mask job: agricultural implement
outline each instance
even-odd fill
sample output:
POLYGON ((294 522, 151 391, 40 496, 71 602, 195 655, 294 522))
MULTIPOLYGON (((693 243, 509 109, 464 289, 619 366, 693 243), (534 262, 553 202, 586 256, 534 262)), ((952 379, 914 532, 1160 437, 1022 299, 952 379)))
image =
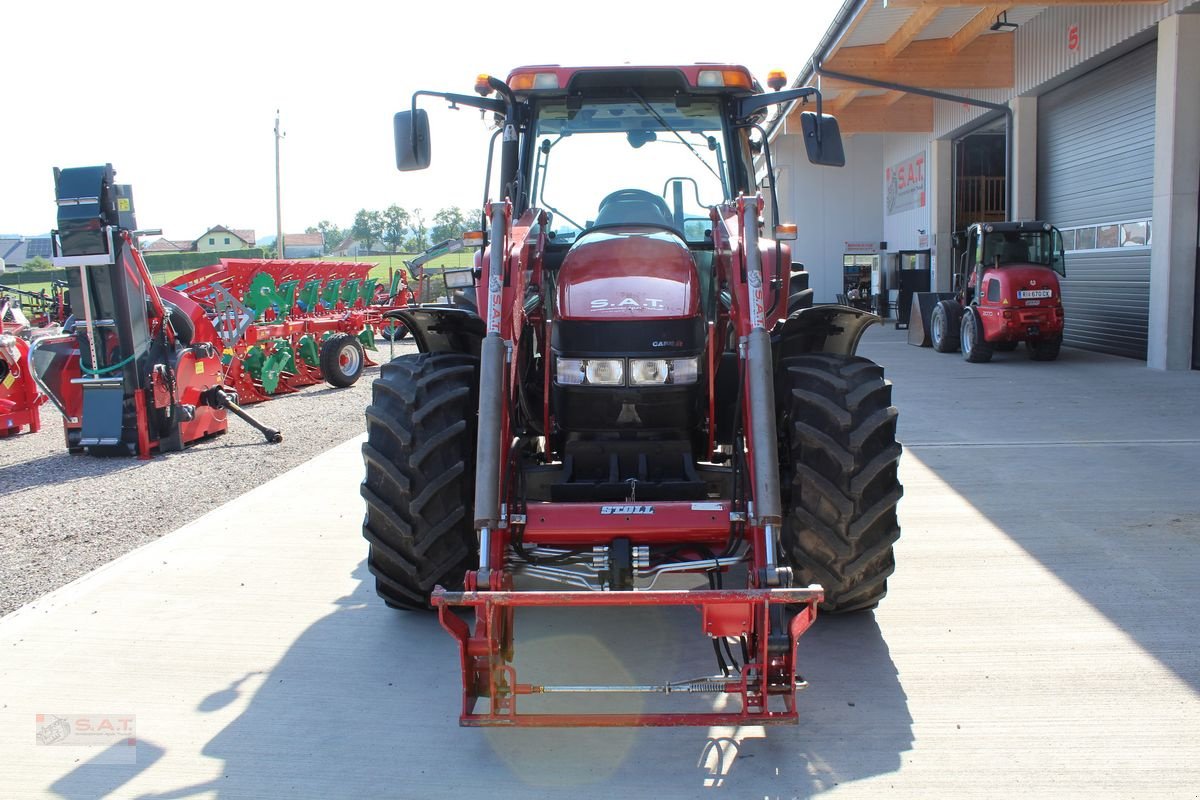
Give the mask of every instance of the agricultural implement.
POLYGON ((40 430, 40 407, 46 400, 37 385, 30 367, 29 344, 20 335, 19 325, 4 323, 0 328, 0 438, 18 433, 26 427, 32 434, 40 430))
POLYGON ((225 432, 229 411, 256 427, 270 443, 283 440, 279 433, 254 421, 239 406, 236 393, 226 390, 221 340, 203 308, 183 292, 155 286, 138 249, 130 187, 115 184, 112 166, 54 170, 59 226, 51 235, 55 266, 66 269, 75 316, 61 334, 34 339, 29 356, 39 385, 63 414, 66 443, 71 452, 149 457, 152 451, 179 450, 196 440, 225 432))
POLYGON ((821 610, 842 612, 871 608, 884 596, 898 534, 896 413, 882 368, 854 352, 875 315, 842 306, 812 306, 805 276, 784 240, 796 238, 795 225, 764 224, 764 199, 754 188, 756 150, 770 173, 770 149, 759 123, 774 104, 816 101, 798 120, 811 162, 833 167, 845 163, 838 128, 813 87, 780 91, 787 78, 774 72, 766 95, 743 67, 696 65, 676 67, 520 68, 503 80, 480 75, 475 95, 420 91, 394 121, 398 168, 421 169, 430 165, 430 123, 417 98, 434 97, 480 109, 499 122, 499 174, 486 179, 486 225, 472 298, 390 311, 410 329, 420 351, 383 365, 366 415, 364 531, 378 594, 393 609, 433 609, 458 644, 463 685, 460 723, 468 726, 753 725, 796 722, 796 642, 821 610), (696 608, 702 633, 711 641, 720 673, 702 678, 634 684, 535 683, 517 676, 515 620, 533 608, 646 608, 696 608), (563 710, 554 697, 641 697, 718 695, 699 712, 639 707, 600 714, 563 710))
POLYGON ((374 365, 365 352, 375 349, 376 332, 382 334, 389 323, 382 316, 396 302, 407 303, 407 286, 402 284, 397 292, 383 295, 377 279, 368 276, 372 264, 358 263, 222 259, 219 264, 192 271, 165 284, 165 288, 187 295, 198 303, 215 325, 223 346, 227 386, 235 390, 245 403, 253 403, 324 381, 340 388, 355 384, 364 367, 374 365))

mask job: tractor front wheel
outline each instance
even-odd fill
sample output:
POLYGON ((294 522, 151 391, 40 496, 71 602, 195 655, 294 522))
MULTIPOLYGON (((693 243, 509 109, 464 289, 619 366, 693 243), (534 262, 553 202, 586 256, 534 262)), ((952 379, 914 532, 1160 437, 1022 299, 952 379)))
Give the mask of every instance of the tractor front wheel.
POLYGON ((931 315, 930 328, 930 333, 933 350, 944 353, 956 352, 959 348, 959 318, 961 314, 961 308, 958 303, 952 300, 942 300, 934 308, 931 315))
POLYGON ((960 335, 962 355, 965 360, 972 363, 983 363, 991 360, 993 353, 993 346, 985 340, 983 327, 977 311, 973 308, 968 308, 963 311, 960 331, 960 335))
POLYGON ((321 343, 319 366, 322 377, 332 386, 345 389, 357 382, 365 366, 365 352, 362 345, 355 336, 344 333, 338 333, 330 336, 321 343))
POLYGON ((788 511, 781 536, 785 561, 793 567, 797 585, 820 583, 825 591, 824 611, 845 612, 874 607, 886 593, 886 579, 894 570, 893 545, 900 535, 896 508, 903 491, 897 476, 901 447, 896 441, 897 409, 891 405, 891 383, 885 380, 882 368, 865 357, 811 354, 782 360, 777 381, 778 406, 783 412, 781 427, 786 447, 783 487, 788 511))
POLYGON ((372 403, 366 410, 368 440, 362 447, 366 474, 360 490, 367 506, 362 532, 370 544, 368 566, 376 580, 376 591, 390 607, 405 610, 428 610, 431 590, 438 584, 451 588, 460 586, 466 571, 474 567, 477 557, 472 513, 474 476, 475 414, 477 407, 478 359, 463 354, 439 353, 404 355, 383 366, 373 385, 372 403))

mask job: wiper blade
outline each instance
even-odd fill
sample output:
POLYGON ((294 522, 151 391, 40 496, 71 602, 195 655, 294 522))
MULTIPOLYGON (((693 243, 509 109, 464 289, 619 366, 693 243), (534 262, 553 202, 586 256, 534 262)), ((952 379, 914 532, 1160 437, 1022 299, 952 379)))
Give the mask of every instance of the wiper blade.
POLYGON ((725 189, 725 181, 686 139, 674 128, 634 89, 629 89, 629 93, 667 130, 674 134, 677 139, 686 146, 701 163, 717 178, 725 189))

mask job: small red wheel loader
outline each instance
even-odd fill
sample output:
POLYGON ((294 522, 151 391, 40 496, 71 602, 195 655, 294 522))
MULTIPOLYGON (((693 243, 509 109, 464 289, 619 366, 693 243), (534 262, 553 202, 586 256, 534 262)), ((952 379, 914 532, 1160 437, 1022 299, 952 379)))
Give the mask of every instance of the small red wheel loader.
POLYGON ((1038 221, 973 223, 959 242, 962 251, 955 277, 956 299, 940 301, 931 314, 930 333, 933 348, 940 353, 961 350, 964 360, 977 363, 989 361, 996 350, 1012 351, 1024 340, 1031 360, 1054 361, 1060 352, 1065 320, 1059 278, 1065 275, 1065 258, 1061 233, 1049 223, 1038 221))
POLYGON ((882 368, 854 352, 875 315, 842 306, 813 306, 805 275, 790 260, 796 226, 764 222, 764 198, 755 191, 755 153, 770 171, 770 148, 760 124, 772 107, 815 100, 815 112, 796 109, 811 162, 834 167, 845 163, 838 127, 813 87, 780 91, 787 79, 774 72, 766 94, 742 66, 693 65, 673 67, 518 68, 506 80, 480 75, 473 95, 418 90, 411 109, 394 117, 399 169, 424 169, 431 161, 430 127, 423 96, 482 110, 496 125, 497 173, 488 175, 482 232, 473 292, 390 312, 411 331, 419 351, 384 364, 366 413, 364 533, 379 596, 397 610, 434 609, 460 649, 463 725, 544 726, 771 724, 797 721, 796 641, 822 609, 835 612, 872 608, 884 595, 899 532, 897 414, 882 368), (532 683, 516 674, 515 612, 536 607, 586 609, 643 606, 695 608, 701 634, 713 643, 718 674, 635 685, 532 683), (717 695, 699 711, 646 709, 586 714, 563 707, 550 696, 717 695))

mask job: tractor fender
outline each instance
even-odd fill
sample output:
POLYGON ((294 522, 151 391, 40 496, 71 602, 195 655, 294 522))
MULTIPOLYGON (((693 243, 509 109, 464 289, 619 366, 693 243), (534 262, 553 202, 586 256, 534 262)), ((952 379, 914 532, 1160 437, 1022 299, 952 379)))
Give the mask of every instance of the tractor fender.
POLYGON ((420 353, 460 353, 479 357, 481 343, 486 331, 483 321, 475 311, 466 308, 442 305, 406 306, 383 313, 385 319, 400 319, 412 333, 420 353))
POLYGON ((880 317, 872 313, 846 306, 830 304, 801 309, 775 326, 771 334, 773 354, 776 362, 783 358, 809 353, 826 353, 850 356, 855 354, 859 343, 867 328, 882 321, 880 317))

